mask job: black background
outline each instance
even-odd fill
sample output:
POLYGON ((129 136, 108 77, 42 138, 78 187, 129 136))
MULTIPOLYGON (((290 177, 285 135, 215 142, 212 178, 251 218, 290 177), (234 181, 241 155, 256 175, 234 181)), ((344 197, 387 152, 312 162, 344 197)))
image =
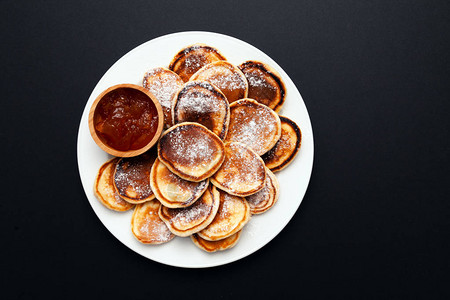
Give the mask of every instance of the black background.
POLYGON ((121 1, 4 1, 0 1, 1 55, 1 108, 2 200, 0 205, 1 245, 1 292, 8 299, 28 299, 44 296, 76 299, 85 296, 122 299, 166 297, 183 299, 189 296, 239 299, 244 297, 311 298, 403 299, 408 298, 439 299, 448 297, 450 238, 449 142, 450 84, 449 59, 450 7, 448 1, 121 1), (131 251, 108 232, 92 210, 83 191, 77 168, 76 147, 79 122, 87 99, 100 78, 115 61, 135 47, 157 36, 187 30, 200 30, 222 33, 244 40, 268 54, 287 72, 302 94, 312 121, 315 143, 315 156, 312 177, 301 206, 285 229, 270 243, 252 255, 228 265, 205 269, 182 269, 156 263, 131 251))

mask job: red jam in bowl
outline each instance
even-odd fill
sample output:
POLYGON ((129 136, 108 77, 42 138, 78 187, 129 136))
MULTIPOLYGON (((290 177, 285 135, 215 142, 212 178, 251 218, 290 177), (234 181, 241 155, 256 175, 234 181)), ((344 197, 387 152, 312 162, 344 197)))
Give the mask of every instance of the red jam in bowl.
POLYGON ((124 87, 116 89, 106 94, 99 102, 95 110, 93 118, 95 131, 101 140, 110 147, 120 151, 137 150, 142 148, 150 142, 156 133, 158 126, 158 114, 156 106, 146 94, 136 89, 124 87))

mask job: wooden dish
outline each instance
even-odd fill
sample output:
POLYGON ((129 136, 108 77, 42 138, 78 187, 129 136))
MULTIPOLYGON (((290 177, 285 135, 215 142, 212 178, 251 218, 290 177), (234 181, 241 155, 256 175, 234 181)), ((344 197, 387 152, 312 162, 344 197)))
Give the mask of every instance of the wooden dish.
MULTIPOLYGON (((123 157, 131 157, 139 155, 145 152, 155 145, 159 138, 162 132, 164 123, 164 117, 162 107, 154 95, 146 89, 140 86, 132 84, 119 84, 111 87, 102 92, 95 100, 90 108, 88 120, 90 134, 99 147, 106 152, 114 156, 123 157), (143 93, 146 97, 142 97, 143 100, 147 98, 152 103, 149 108, 153 109, 153 105, 156 110, 157 116, 157 120, 155 125, 157 125, 156 131, 150 141, 138 149, 120 150, 113 147, 109 144, 105 138, 101 136, 95 127, 94 118, 98 114, 97 108, 102 99, 111 92, 118 90, 119 89, 131 89, 143 93)), ((154 131, 154 126, 152 126, 152 127, 154 131)), ((134 93, 136 92, 130 91, 134 93)))

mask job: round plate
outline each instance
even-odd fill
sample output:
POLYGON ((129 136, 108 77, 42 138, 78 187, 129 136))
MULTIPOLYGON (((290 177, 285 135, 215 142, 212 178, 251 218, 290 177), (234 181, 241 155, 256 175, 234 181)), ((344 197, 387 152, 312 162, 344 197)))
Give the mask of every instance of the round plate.
POLYGON ((120 241, 134 251, 150 259, 164 264, 181 267, 196 268, 210 267, 226 264, 240 259, 258 250, 274 238, 286 225, 299 207, 308 186, 313 164, 313 134, 308 112, 300 94, 292 81, 279 65, 263 52, 247 43, 232 37, 220 34, 207 32, 183 32, 167 35, 151 40, 133 49, 117 61, 103 76, 94 89, 87 102, 80 122, 77 149, 79 172, 86 195, 94 211, 106 228, 120 241), (118 212, 107 209, 96 198, 92 189, 99 167, 111 157, 98 147, 90 135, 88 127, 88 112, 95 98, 104 90, 113 85, 121 83, 129 83, 141 85, 144 74, 150 69, 156 67, 167 67, 175 54, 184 47, 195 43, 203 43, 217 48, 231 63, 238 65, 247 60, 256 60, 266 63, 279 72, 286 85, 287 97, 279 114, 288 117, 298 124, 302 132, 302 145, 297 156, 291 164, 276 174, 280 185, 280 196, 278 202, 268 211, 263 214, 253 216, 244 228, 239 241, 232 249, 213 253, 208 253, 196 247, 189 237, 185 238, 177 237, 168 243, 160 245, 146 245, 139 242, 132 234, 130 224, 132 211, 118 212))

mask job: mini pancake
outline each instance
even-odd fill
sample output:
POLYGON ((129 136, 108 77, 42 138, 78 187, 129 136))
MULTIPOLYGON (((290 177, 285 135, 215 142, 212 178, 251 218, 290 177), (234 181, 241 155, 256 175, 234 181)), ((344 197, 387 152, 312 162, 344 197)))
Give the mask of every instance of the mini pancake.
POLYGON ((242 230, 226 238, 220 240, 214 241, 209 241, 198 236, 198 234, 192 234, 191 239, 197 247, 207 252, 213 252, 226 250, 231 248, 236 245, 240 237, 242 230))
POLYGON ((101 166, 97 175, 94 186, 94 192, 98 200, 105 206, 110 209, 117 211, 126 211, 132 208, 134 205, 122 199, 119 195, 114 189, 113 176, 116 164, 119 158, 112 158, 101 166))
POLYGON ((281 136, 279 140, 272 149, 262 156, 263 159, 267 167, 274 172, 277 172, 283 169, 289 164, 290 164, 298 153, 301 146, 302 134, 300 129, 297 124, 293 121, 285 117, 280 116, 282 130, 281 136))
POLYGON ((172 100, 174 96, 183 85, 184 83, 180 76, 172 71, 165 68, 158 67, 150 70, 145 74, 143 81, 143 87, 147 89, 154 95, 161 105, 164 114, 164 118, 165 128, 172 126, 172 117, 171 113, 172 107, 172 100))
POLYGON ((156 158, 156 151, 152 150, 150 151, 135 157, 121 158, 117 163, 114 174, 114 185, 115 189, 122 198, 128 202, 134 204, 142 203, 154 199, 155 196, 150 186, 150 176, 151 168, 156 158))
POLYGON ((195 73, 202 67, 210 63, 221 60, 227 60, 217 49, 207 45, 201 44, 195 44, 180 50, 174 57, 169 65, 169 69, 173 71, 179 75, 185 83, 187 82, 191 76, 195 73))
POLYGON ((159 201, 153 200, 140 204, 136 205, 131 220, 131 227, 133 235, 141 242, 147 244, 160 244, 165 243, 171 240, 175 237, 168 228, 165 224, 160 218, 158 214, 159 209, 161 205, 159 201))
POLYGON ((275 204, 278 199, 279 195, 279 184, 277 179, 275 175, 266 167, 266 177, 265 184, 264 188, 256 193, 245 198, 249 204, 251 213, 254 214, 259 214, 263 213, 271 208, 275 204))
POLYGON ((230 104, 230 122, 228 131, 225 142, 241 142, 247 145, 259 155, 263 154, 270 150, 277 142, 281 135, 281 123, 277 113, 268 107, 259 103, 252 99, 246 98, 230 104))
POLYGON ((175 125, 167 130, 161 137, 158 144, 158 156, 160 160, 169 170, 185 180, 193 181, 197 182, 202 181, 209 177, 217 171, 225 158, 225 151, 223 142, 219 137, 202 125, 191 122, 186 122, 175 125))
POLYGON ((240 231, 249 221, 251 216, 249 204, 247 202, 244 198, 231 195, 225 192, 218 190, 220 195, 220 202, 218 211, 214 219, 208 227, 197 233, 202 238, 211 241, 215 241, 224 239, 240 231))
POLYGON ((246 61, 239 66, 239 68, 244 74, 247 79, 249 85, 248 98, 251 98, 269 107, 277 112, 280 110, 285 100, 286 94, 285 86, 280 76, 276 71, 266 64, 256 61, 246 61))
POLYGON ((169 208, 162 206, 160 207, 159 214, 160 218, 164 221, 167 226, 172 233, 178 236, 185 237, 202 230, 208 226, 213 220, 219 207, 219 193, 215 187, 209 187, 205 192, 195 203, 188 207, 184 208, 169 208))
POLYGON ((150 175, 150 186, 156 197, 165 207, 174 208, 180 208, 192 205, 196 200, 200 198, 207 188, 209 183, 209 179, 198 182, 187 181, 174 174, 158 159, 156 159, 152 167, 150 175))
POLYGON ((225 144, 225 160, 220 168, 210 179, 211 183, 230 194, 243 197, 253 194, 260 190, 264 187, 266 173, 264 163, 260 156, 259 156, 245 144, 233 142, 225 144))
POLYGON ((194 74, 190 79, 190 81, 206 81, 219 88, 226 97, 229 103, 231 103, 240 99, 247 97, 248 91, 248 83, 246 78, 240 69, 226 61, 216 61, 203 67, 194 74))
POLYGON ((224 94, 216 87, 207 82, 192 81, 185 84, 176 95, 173 100, 172 115, 174 124, 185 122, 195 122, 203 125, 222 139, 226 136, 230 118, 230 111, 228 102, 224 94))

